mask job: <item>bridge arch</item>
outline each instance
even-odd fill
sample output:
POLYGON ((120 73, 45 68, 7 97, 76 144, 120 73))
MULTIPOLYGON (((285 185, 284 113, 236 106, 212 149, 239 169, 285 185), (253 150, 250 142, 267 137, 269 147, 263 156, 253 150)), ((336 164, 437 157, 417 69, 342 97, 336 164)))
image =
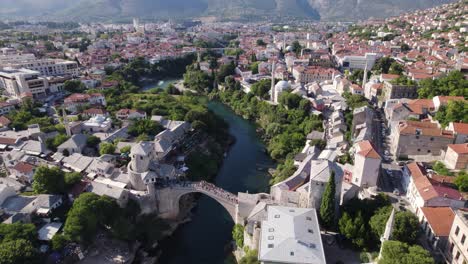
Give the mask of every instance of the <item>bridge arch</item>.
POLYGON ((197 183, 189 183, 177 185, 158 190, 159 195, 159 210, 161 217, 170 218, 174 218, 178 216, 179 212, 179 203, 182 196, 192 193, 201 193, 213 199, 223 206, 229 214, 234 222, 237 223, 237 214, 238 206, 237 196, 214 185, 206 182, 199 182, 197 183))

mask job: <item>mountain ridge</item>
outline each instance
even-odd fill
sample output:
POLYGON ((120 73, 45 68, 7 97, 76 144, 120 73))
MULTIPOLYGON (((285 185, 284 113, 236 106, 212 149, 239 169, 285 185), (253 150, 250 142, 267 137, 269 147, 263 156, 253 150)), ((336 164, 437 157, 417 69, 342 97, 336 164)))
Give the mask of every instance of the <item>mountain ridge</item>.
POLYGON ((31 18, 38 19, 51 18, 51 20, 102 21, 109 21, 134 17, 157 19, 178 18, 194 18, 206 16, 211 16, 226 20, 246 20, 272 18, 293 17, 319 20, 360 20, 372 17, 385 17, 397 15, 402 12, 429 7, 455 1, 453 0, 325 0, 169 0, 74 0, 73 2, 60 0, 2 0, 2 7, 0 11, 0 18, 31 18))

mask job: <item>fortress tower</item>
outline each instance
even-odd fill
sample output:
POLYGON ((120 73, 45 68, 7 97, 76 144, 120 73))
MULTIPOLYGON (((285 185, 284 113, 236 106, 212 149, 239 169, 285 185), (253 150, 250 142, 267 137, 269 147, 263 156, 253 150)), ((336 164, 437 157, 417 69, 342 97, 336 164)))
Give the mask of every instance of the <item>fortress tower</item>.
POLYGON ((150 162, 154 159, 155 155, 154 144, 151 142, 142 142, 134 145, 131 149, 130 158, 131 156, 131 161, 128 165, 129 178, 132 189, 140 191, 144 191, 147 190, 147 185, 153 182, 156 177, 155 173, 149 170, 150 162))

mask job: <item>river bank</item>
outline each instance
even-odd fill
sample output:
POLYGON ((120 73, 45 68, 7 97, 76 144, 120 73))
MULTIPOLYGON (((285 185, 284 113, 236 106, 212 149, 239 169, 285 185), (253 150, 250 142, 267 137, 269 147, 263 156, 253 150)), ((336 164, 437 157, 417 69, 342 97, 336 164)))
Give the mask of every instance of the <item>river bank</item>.
MULTIPOLYGON (((205 196, 201 196, 196 205, 191 211, 191 221, 181 224, 170 237, 162 241, 160 247, 162 253, 157 263, 169 264, 190 263, 199 264, 221 264, 231 252, 230 242, 232 238, 231 234, 233 223, 225 209, 215 201, 205 196)), ((233 193, 242 192, 264 192, 268 190, 269 182, 268 169, 276 166, 264 151, 264 147, 257 135, 255 126, 236 114, 220 102, 209 102, 207 107, 229 124, 229 132, 236 140, 227 154, 215 180, 216 185, 233 193)))

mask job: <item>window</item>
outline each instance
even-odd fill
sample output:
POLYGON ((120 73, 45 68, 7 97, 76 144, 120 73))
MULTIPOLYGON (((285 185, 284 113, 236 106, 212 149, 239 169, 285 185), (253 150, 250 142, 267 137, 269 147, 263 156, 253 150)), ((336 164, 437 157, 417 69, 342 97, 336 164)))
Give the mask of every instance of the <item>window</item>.
POLYGON ((307 222, 308 221, 311 221, 313 219, 310 217, 306 217, 307 222))
POLYGON ((308 229, 309 234, 310 233, 313 233, 313 230, 312 229, 308 229))
POLYGON ((274 248, 274 244, 268 244, 268 248, 274 248))
POLYGON ((429 139, 432 141, 434 141, 434 138, 432 137, 429 139))
POLYGON ((422 151, 420 150, 422 149, 417 149, 418 152, 422 151))
POLYGON ((431 150, 427 150, 427 153, 431 153, 431 150))
POLYGON ((274 232, 274 228, 269 228, 268 231, 270 232, 274 232))
POLYGON ((280 218, 280 215, 278 214, 274 216, 276 218, 280 218))
POLYGON ((455 259, 458 261, 458 260, 460 256, 460 252, 458 251, 457 251, 455 259))
POLYGON ((294 256, 294 252, 292 250, 290 253, 290 256, 294 256))
POLYGON ((458 236, 460 229, 457 225, 455 232, 455 235, 458 236))
POLYGON ((461 244, 464 245, 464 244, 466 237, 463 233, 461 240, 461 244))
POLYGON ((268 240, 274 240, 274 236, 268 236, 268 240))

